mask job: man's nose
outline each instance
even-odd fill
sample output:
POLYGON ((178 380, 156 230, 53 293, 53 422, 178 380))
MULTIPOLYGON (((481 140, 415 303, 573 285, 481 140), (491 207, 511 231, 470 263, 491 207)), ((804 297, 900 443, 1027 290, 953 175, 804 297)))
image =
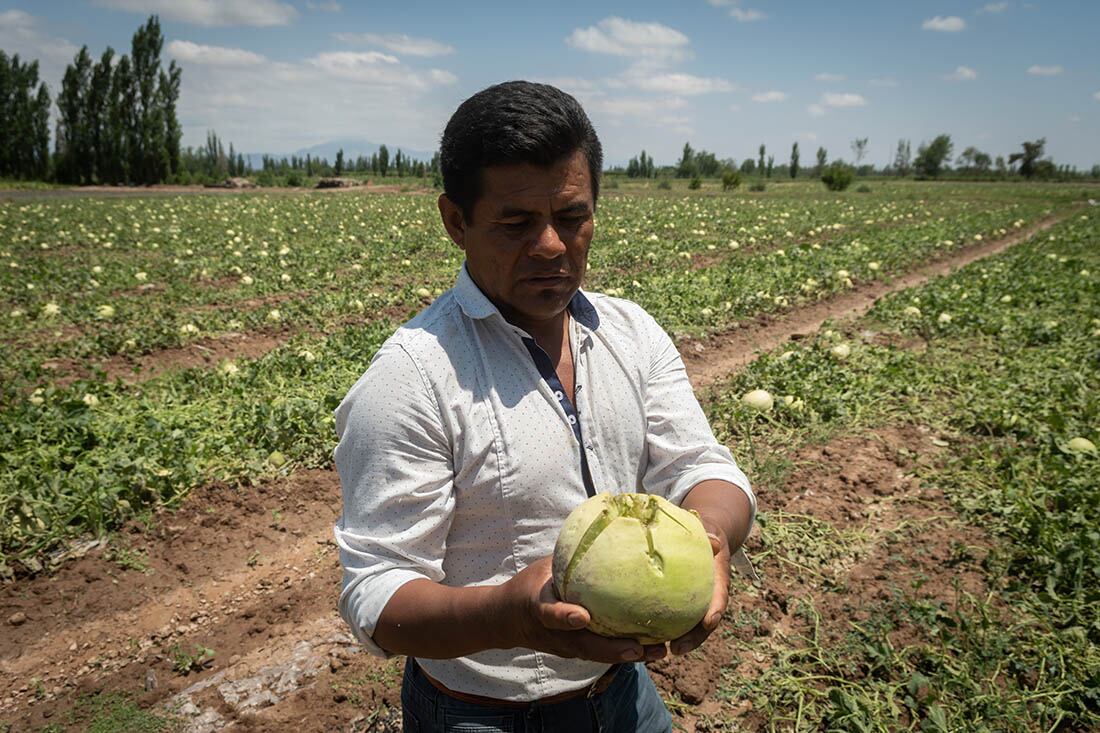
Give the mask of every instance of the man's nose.
POLYGON ((548 223, 538 233, 535 241, 531 249, 531 255, 548 259, 553 259, 564 255, 567 249, 565 242, 556 229, 552 224, 548 223))

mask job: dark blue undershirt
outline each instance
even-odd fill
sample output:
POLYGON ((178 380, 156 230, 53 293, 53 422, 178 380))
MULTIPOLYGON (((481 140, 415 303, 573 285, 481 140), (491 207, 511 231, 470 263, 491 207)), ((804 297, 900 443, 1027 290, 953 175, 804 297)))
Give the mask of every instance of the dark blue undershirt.
MULTIPOLYGON (((589 468, 578 414, 557 374, 553 363, 548 354, 531 337, 522 337, 523 343, 527 348, 540 374, 553 391, 555 396, 562 407, 572 428, 580 450, 580 457, 582 476, 586 492, 590 497, 596 494, 589 468)), ((579 384, 576 389, 580 390, 579 384)))

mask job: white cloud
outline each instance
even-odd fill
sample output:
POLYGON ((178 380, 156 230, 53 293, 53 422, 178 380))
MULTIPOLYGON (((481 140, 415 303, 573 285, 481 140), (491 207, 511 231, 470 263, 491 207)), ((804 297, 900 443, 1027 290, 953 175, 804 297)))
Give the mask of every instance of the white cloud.
POLYGON ((1008 2, 994 2, 985 4, 982 8, 979 9, 978 14, 982 13, 997 14, 1003 12, 1008 8, 1009 4, 1008 2))
POLYGON ((320 54, 308 60, 309 64, 333 77, 380 87, 396 87, 400 89, 422 91, 434 86, 448 85, 457 81, 456 77, 448 71, 433 69, 426 72, 417 72, 400 63, 396 57, 371 50, 370 52, 332 52, 320 54))
POLYGON ((334 38, 339 41, 352 44, 361 43, 376 45, 398 54, 421 57, 433 57, 451 54, 455 51, 454 47, 431 39, 413 37, 403 34, 348 33, 342 32, 333 34, 334 38))
POLYGON ((635 85, 642 90, 689 95, 696 95, 709 93, 734 91, 735 86, 728 81, 720 78, 705 78, 683 73, 666 73, 662 74, 641 76, 635 80, 635 85))
POLYGON ((741 109, 740 105, 736 104, 730 104, 728 107, 729 111, 735 112, 739 112, 742 110, 741 109))
POLYGON ((869 81, 870 85, 878 87, 898 87, 898 82, 890 77, 880 77, 878 78, 874 78, 869 81))
MULTIPOLYGON (((56 99, 61 87, 60 83, 65 69, 79 51, 77 46, 65 39, 53 36, 41 29, 39 19, 21 10, 14 9, 0 12, 0 47, 10 57, 18 54, 23 62, 35 60, 39 61, 38 80, 47 84, 52 99, 56 99)), ((56 115, 56 105, 51 105, 50 116, 56 115)))
POLYGON ((615 17, 602 19, 596 26, 575 29, 565 41, 571 46, 591 52, 630 57, 640 57, 672 61, 684 59, 688 54, 690 42, 687 36, 677 30, 656 22, 637 22, 615 17))
POLYGON ((293 6, 277 0, 189 0, 185 3, 178 0, 97 0, 97 4, 108 8, 139 13, 143 15, 156 14, 164 18, 204 26, 254 26, 261 27, 289 25, 299 14, 293 6))
POLYGON ((936 16, 926 20, 922 24, 922 28, 926 30, 945 32, 958 32, 966 29, 966 21, 957 16, 936 16))
POLYGON ((824 106, 834 108, 845 108, 865 106, 867 103, 865 98, 858 94, 852 93, 828 93, 823 95, 821 102, 824 106))
POLYGON ((1082 118, 1078 115, 1074 114, 1069 116, 1068 121, 1071 123, 1075 124, 1080 122, 1082 118))
POLYGON ((756 9, 743 9, 738 7, 734 7, 729 11, 730 16, 743 23, 764 20, 768 16, 756 9))
POLYGON ((1055 76, 1060 75, 1064 72, 1064 68, 1060 65, 1033 65, 1027 69, 1027 74, 1035 76, 1055 76))
POLYGON ((607 98, 590 103, 594 109, 611 115, 645 117, 675 109, 680 109, 686 106, 686 101, 678 97, 656 98, 643 98, 619 97, 617 98, 607 98))
MULTIPOLYGON (((14 9, 0 12, 0 46, 10 55, 19 54, 24 61, 40 59, 40 78, 46 78, 46 72, 60 63, 62 69, 80 49, 66 39, 49 37, 38 29, 38 19, 21 10, 14 9)), ((50 85, 53 81, 47 80, 50 85)))
POLYGON ((342 12, 342 5, 334 0, 329 0, 322 2, 315 2, 312 0, 307 0, 306 5, 307 9, 317 12, 342 12))
POLYGON ((598 87, 598 83, 589 79, 577 77, 552 77, 548 78, 533 78, 532 81, 547 84, 560 89, 575 96, 594 94, 600 94, 598 87))
POLYGON ((261 55, 243 49, 204 45, 182 40, 173 40, 168 45, 168 52, 175 58, 183 62, 224 66, 243 66, 263 64, 266 59, 261 55))
POLYGON ((797 135, 801 139, 810 142, 817 141, 818 137, 817 133, 813 132, 804 132, 797 135))
POLYGON ((288 153, 303 147, 333 139, 367 139, 390 146, 430 150, 438 145, 438 135, 461 98, 452 72, 404 64, 391 54, 376 52, 348 56, 319 55, 287 63, 271 59, 260 65, 217 66, 206 64, 188 64, 183 77, 179 109, 185 145, 201 145, 208 129, 215 129, 227 145, 231 141, 243 152, 288 153))
POLYGON ((833 109, 850 108, 866 106, 868 101, 861 95, 849 92, 847 93, 829 93, 823 94, 819 101, 808 106, 807 110, 811 117, 819 117, 823 116, 833 109))
POLYGON ((826 72, 815 74, 814 78, 816 81, 827 82, 837 82, 844 81, 846 77, 843 75, 826 72))
POLYGON ((1093 94, 1093 98, 1098 101, 1100 101, 1100 91, 1098 91, 1093 94))
POLYGON ((785 101, 788 97, 787 93, 775 90, 755 94, 751 97, 752 101, 762 103, 780 102, 785 101))
POLYGON ((978 75, 976 71, 969 67, 960 65, 950 74, 944 76, 945 79, 951 81, 971 81, 976 79, 978 75))

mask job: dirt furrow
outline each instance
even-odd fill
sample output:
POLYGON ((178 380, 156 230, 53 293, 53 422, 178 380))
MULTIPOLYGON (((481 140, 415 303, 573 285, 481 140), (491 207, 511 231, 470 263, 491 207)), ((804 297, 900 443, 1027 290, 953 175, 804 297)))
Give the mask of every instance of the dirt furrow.
POLYGON ((930 279, 943 275, 977 260, 996 254, 1047 229, 1071 214, 1065 213, 1048 217, 1007 237, 968 247, 910 271, 889 282, 875 281, 859 285, 849 292, 779 314, 762 316, 732 329, 700 339, 685 339, 676 344, 684 358, 689 377, 696 389, 706 388, 724 376, 752 361, 760 353, 770 351, 794 337, 815 332, 827 320, 852 320, 866 313, 877 300, 891 293, 921 285, 930 279))

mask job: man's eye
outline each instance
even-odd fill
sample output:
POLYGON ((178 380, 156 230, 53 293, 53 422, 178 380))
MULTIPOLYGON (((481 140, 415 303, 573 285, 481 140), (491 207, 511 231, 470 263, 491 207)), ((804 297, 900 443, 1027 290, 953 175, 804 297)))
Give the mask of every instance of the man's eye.
POLYGON ((524 231, 529 226, 529 222, 526 220, 519 220, 521 221, 503 222, 502 225, 508 232, 517 233, 524 231))

